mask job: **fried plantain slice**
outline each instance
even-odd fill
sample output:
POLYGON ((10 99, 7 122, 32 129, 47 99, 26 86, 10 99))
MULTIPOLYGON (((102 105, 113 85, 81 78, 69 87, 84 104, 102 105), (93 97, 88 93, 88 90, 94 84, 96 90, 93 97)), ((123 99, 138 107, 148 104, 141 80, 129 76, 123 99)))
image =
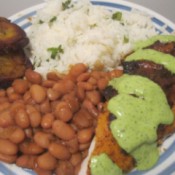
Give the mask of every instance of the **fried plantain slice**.
POLYGON ((30 61, 26 56, 23 50, 21 48, 20 50, 7 53, 8 54, 0 54, 0 88, 5 88, 9 86, 12 82, 14 79, 23 77, 26 69, 29 68, 33 68, 33 67, 30 61))
POLYGON ((0 53, 7 53, 9 51, 14 50, 12 51, 17 50, 22 47, 22 48, 26 46, 29 42, 29 40, 24 30, 17 25, 18 24, 12 23, 11 22, 11 21, 5 18, 1 17, 0 18, 0 53))

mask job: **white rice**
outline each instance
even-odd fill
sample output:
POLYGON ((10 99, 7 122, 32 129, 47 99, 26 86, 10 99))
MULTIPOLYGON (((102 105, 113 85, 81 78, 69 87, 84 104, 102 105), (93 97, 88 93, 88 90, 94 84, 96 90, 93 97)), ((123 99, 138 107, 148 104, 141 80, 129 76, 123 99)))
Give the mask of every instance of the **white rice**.
POLYGON ((33 20, 33 24, 29 32, 30 42, 32 53, 32 60, 35 65, 37 71, 43 74, 49 71, 54 70, 65 73, 71 65, 78 63, 86 63, 91 69, 98 63, 104 65, 106 70, 114 69, 119 64, 122 57, 132 50, 132 46, 134 41, 150 37, 156 34, 155 28, 150 20, 149 16, 134 12, 122 13, 122 17, 121 21, 111 19, 114 11, 110 11, 103 7, 92 5, 88 0, 80 0, 77 2, 72 2, 73 7, 63 10, 62 7, 63 0, 47 0, 44 8, 38 11, 36 16, 33 20), (58 48, 59 46, 63 49, 63 53, 58 54, 55 58, 51 58, 51 51, 48 51, 48 48, 58 48), (129 40, 128 44, 124 42, 124 38, 129 40), (54 21, 50 22, 53 17, 56 17, 54 21))

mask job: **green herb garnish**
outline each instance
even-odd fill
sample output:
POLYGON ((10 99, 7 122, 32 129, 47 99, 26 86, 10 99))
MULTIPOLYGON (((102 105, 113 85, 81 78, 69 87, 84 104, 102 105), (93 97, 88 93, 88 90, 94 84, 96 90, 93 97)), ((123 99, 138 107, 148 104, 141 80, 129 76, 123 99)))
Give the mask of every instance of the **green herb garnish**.
POLYGON ((68 0, 62 3, 62 9, 65 10, 73 6, 70 6, 71 2, 71 0, 68 0))
POLYGON ((57 17, 55 16, 51 18, 49 22, 52 23, 55 21, 56 21, 57 17))
POLYGON ((42 24, 45 22, 43 20, 38 20, 40 21, 37 23, 42 24))
POLYGON ((122 12, 117 12, 112 15, 112 19, 115 20, 121 21, 122 17, 122 12))
POLYGON ((125 36, 124 35, 123 41, 124 43, 128 43, 129 42, 129 38, 125 36))
POLYGON ((61 45, 58 46, 60 47, 52 47, 47 49, 47 51, 51 52, 51 58, 54 59, 55 59, 58 54, 58 57, 60 57, 60 54, 65 52, 64 51, 61 45))
POLYGON ((91 29, 97 27, 97 24, 95 23, 93 24, 91 24, 90 27, 91 29))

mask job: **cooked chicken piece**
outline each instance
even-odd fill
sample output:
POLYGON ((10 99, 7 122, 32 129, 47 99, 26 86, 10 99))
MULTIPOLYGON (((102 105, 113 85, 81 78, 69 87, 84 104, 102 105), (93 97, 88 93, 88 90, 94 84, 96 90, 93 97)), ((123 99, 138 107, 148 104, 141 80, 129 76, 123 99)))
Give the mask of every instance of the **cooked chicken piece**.
POLYGON ((134 168, 135 163, 134 159, 121 148, 113 136, 111 132, 109 127, 110 121, 111 120, 110 117, 111 114, 106 110, 105 112, 101 113, 98 119, 98 122, 96 130, 96 134, 95 147, 93 152, 92 155, 99 155, 102 153, 106 153, 111 159, 114 162, 125 172, 127 172, 134 168))

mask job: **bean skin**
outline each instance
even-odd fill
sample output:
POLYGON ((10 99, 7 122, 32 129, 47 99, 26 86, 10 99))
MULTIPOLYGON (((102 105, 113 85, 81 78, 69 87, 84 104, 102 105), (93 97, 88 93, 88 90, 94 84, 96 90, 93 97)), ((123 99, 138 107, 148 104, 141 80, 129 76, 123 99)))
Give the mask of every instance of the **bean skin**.
POLYGON ((45 101, 40 104, 40 112, 44 114, 51 112, 51 107, 50 103, 48 99, 45 100, 45 101))
POLYGON ((69 106, 69 104, 63 101, 59 103, 58 103, 55 109, 55 112, 54 113, 56 117, 64 122, 67 122, 72 119, 73 115, 73 114, 69 106))
POLYGON ((44 152, 44 149, 35 143, 33 142, 26 141, 22 142, 19 146, 19 150, 24 154, 31 155, 36 155, 41 153, 44 152))
POLYGON ((60 75, 59 77, 55 72, 48 72, 47 75, 46 75, 48 80, 50 80, 57 81, 61 79, 60 75))
POLYGON ((1 112, 9 108, 10 107, 10 103, 8 102, 4 102, 0 104, 0 112, 1 112))
POLYGON ((14 125, 14 123, 15 123, 13 118, 10 112, 11 111, 6 110, 0 113, 1 118, 0 116, 0 127, 8 127, 14 125))
POLYGON ((21 79, 18 79, 14 80, 14 81, 12 85, 14 89, 15 92, 20 94, 24 94, 28 89, 29 87, 29 83, 25 80, 21 79))
POLYGON ((100 90, 104 90, 106 87, 108 83, 108 80, 106 78, 102 78, 98 80, 97 85, 99 89, 100 90))
POLYGON ((61 97, 61 93, 58 91, 51 88, 50 87, 47 91, 47 96, 49 99, 49 100, 53 101, 59 99, 61 97))
POLYGON ((46 98, 46 91, 42 86, 35 84, 31 86, 30 90, 31 96, 34 100, 36 103, 42 103, 46 98))
POLYGON ((56 171, 56 175, 75 175, 74 172, 74 168, 72 164, 68 161, 59 161, 58 167, 57 167, 56 171))
POLYGON ((79 145, 77 137, 74 138, 70 140, 65 142, 67 147, 68 147, 70 153, 73 153, 71 154, 78 152, 79 148, 79 145))
POLYGON ((40 131, 41 132, 37 132, 34 136, 34 140, 40 147, 44 148, 48 148, 49 145, 51 140, 51 135, 40 131))
POLYGON ((88 72, 87 72, 80 74, 77 78, 77 82, 87 81, 90 77, 90 73, 88 72))
POLYGON ((18 149, 17 145, 6 139, 0 139, 0 153, 8 155, 13 155, 17 154, 18 150, 18 149))
POLYGON ((87 66, 81 63, 79 63, 71 67, 69 74, 74 77, 77 77, 81 74, 87 71, 87 66))
POLYGON ((38 175, 53 175, 53 172, 49 170, 42 169, 38 167, 35 167, 34 170, 37 174, 38 175))
POLYGON ((0 153, 0 160, 4 162, 8 163, 12 164, 10 163, 15 163, 17 156, 15 155, 7 155, 3 153, 0 153))
POLYGON ((38 73, 30 69, 27 69, 25 72, 25 76, 28 81, 34 84, 41 84, 42 80, 42 76, 38 73))
POLYGON ((75 136, 75 132, 73 128, 68 124, 60 120, 55 120, 53 123, 52 130, 53 128, 53 133, 57 136, 63 140, 65 140, 65 141, 73 139, 75 136))
POLYGON ((84 108, 82 108, 76 113, 75 114, 73 119, 73 123, 80 129, 84 128, 88 128, 88 127, 92 126, 93 121, 92 117, 88 111, 84 108))
POLYGON ((54 143, 54 142, 50 144, 48 149, 51 154, 58 159, 63 160, 68 160, 69 159, 71 155, 67 148, 63 145, 58 143, 54 143))
POLYGON ((56 168, 57 162, 56 158, 53 156, 48 152, 47 152, 43 154, 39 156, 38 155, 37 161, 36 159, 37 164, 39 167, 40 168, 44 170, 54 170, 56 168))
POLYGON ((49 113, 45 114, 42 118, 41 124, 42 128, 47 129, 51 128, 54 120, 54 115, 52 113, 49 113))
POLYGON ((30 122, 29 117, 27 113, 24 109, 20 109, 16 112, 15 117, 15 121, 18 126, 24 129, 24 128, 28 128, 30 126, 30 122))
POLYGON ((74 166, 75 166, 81 163, 82 159, 81 153, 76 153, 72 155, 70 159, 71 164, 74 166))
POLYGON ((88 100, 89 99, 94 105, 98 105, 101 101, 101 97, 100 93, 96 90, 92 90, 94 91, 90 91, 86 92, 86 96, 88 100))
POLYGON ((35 163, 37 156, 29 155, 25 155, 25 154, 17 158, 16 163, 16 165, 22 167, 23 168, 34 169, 36 163, 35 163))
POLYGON ((20 128, 16 128, 12 134, 10 135, 9 140, 16 144, 18 144, 22 142, 25 138, 25 134, 23 130, 20 128))
POLYGON ((79 143, 87 143, 91 141, 93 134, 94 130, 92 128, 89 128, 85 129, 78 131, 78 139, 79 143))

